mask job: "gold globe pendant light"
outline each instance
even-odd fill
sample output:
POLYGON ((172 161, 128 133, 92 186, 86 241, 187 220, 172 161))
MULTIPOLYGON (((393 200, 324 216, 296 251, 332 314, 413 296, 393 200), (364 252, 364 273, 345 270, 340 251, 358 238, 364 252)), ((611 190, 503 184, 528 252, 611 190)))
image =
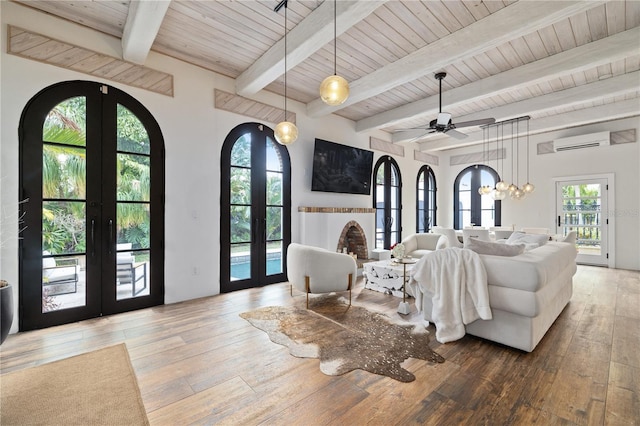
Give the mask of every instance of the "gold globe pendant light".
POLYGON ((350 90, 347 80, 342 77, 337 75, 337 29, 337 7, 336 0, 334 0, 334 74, 325 78, 322 82, 319 88, 320 97, 325 104, 332 106, 337 106, 343 104, 349 96, 350 90))
POLYGON ((277 142, 282 145, 289 145, 296 141, 298 136, 298 129, 294 123, 287 121, 287 12, 288 0, 284 0, 276 7, 275 11, 278 12, 283 5, 285 9, 284 16, 285 14, 285 23, 284 27, 285 31, 284 38, 284 48, 285 52, 284 59, 285 68, 284 75, 284 120, 276 125, 274 131, 274 135, 277 142))
POLYGON ((275 126, 274 134, 276 141, 282 145, 287 145, 291 144, 297 140, 298 135, 298 131, 297 127, 294 123, 287 121, 282 121, 275 126))

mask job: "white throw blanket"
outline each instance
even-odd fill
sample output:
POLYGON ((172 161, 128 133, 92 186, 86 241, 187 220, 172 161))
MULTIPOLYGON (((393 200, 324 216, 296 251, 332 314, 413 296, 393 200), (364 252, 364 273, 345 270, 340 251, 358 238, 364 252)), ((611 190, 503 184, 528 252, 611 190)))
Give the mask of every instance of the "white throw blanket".
POLYGON ((416 305, 420 313, 422 309, 422 296, 431 298, 433 308, 431 318, 436 327, 436 340, 442 343, 450 342, 462 338, 465 334, 464 324, 468 324, 478 319, 491 320, 492 316, 489 304, 489 300, 486 271, 479 255, 471 250, 453 247, 434 251, 424 256, 418 261, 412 270, 409 285, 410 290, 416 298, 416 305))

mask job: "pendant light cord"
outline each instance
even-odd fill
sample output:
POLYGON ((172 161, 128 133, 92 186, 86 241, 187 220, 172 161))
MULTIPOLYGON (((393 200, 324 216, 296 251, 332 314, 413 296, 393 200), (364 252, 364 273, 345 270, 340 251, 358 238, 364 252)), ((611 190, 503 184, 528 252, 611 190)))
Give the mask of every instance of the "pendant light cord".
POLYGON ((337 0, 334 0, 334 75, 337 75, 337 0))
POLYGON ((284 66, 285 68, 284 73, 284 105, 284 120, 282 121, 287 121, 287 14, 288 6, 286 2, 284 6, 285 10, 284 15, 285 19, 284 28, 285 32, 284 37, 284 66))
POLYGON ((529 176, 529 119, 527 119, 527 144, 526 142, 527 150, 527 183, 531 182, 530 181, 529 176))

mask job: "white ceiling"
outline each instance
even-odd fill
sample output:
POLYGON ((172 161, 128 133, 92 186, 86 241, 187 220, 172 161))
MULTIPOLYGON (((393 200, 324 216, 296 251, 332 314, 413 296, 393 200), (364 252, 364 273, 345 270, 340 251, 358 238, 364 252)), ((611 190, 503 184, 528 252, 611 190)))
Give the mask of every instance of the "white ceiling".
MULTIPOLYGON (((517 1, 385 0, 337 1, 336 41, 337 73, 350 81, 351 95, 341 107, 330 107, 320 102, 318 90, 321 80, 334 71, 334 2, 330 0, 290 0, 287 9, 287 96, 307 105, 308 116, 317 117, 333 113, 355 121, 357 130, 383 129, 394 142, 413 144, 423 151, 438 150, 482 142, 482 131, 477 127, 458 129, 470 136, 463 141, 439 134, 426 135, 423 130, 397 132, 402 129, 426 126, 438 113, 438 82, 433 75, 444 70, 448 75, 443 81, 443 110, 453 114, 453 123, 490 117, 500 121, 529 114, 531 133, 536 133, 614 119, 640 115, 640 1, 517 1)), ((136 1, 28 1, 14 1, 122 39, 124 59, 143 64, 150 49, 236 79, 236 93, 249 98, 262 89, 283 94, 285 10, 273 11, 280 0, 136 1)))

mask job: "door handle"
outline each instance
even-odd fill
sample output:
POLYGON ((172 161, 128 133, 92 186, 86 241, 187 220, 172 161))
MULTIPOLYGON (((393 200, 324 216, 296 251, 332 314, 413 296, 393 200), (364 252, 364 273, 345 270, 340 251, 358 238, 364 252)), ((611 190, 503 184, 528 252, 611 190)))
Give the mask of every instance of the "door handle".
POLYGON ((109 239, 108 254, 112 254, 113 253, 114 241, 113 224, 113 220, 109 218, 108 225, 109 239))
POLYGON ((560 227, 561 225, 561 217, 562 216, 558 215, 557 226, 560 227))
POLYGON ((91 245, 91 257, 95 259, 95 224, 96 222, 95 217, 91 219, 90 237, 91 245))
POLYGON ((264 244, 266 244, 267 238, 267 218, 263 219, 263 225, 264 223, 263 230, 263 234, 262 232, 263 237, 262 242, 264 244))

